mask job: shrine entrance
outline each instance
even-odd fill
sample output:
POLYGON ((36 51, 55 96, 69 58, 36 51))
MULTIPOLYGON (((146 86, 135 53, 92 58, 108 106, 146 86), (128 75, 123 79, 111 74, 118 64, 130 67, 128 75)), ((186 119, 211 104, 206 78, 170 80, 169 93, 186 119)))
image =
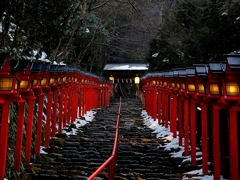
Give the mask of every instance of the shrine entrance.
POLYGON ((124 98, 138 98, 139 94, 139 89, 140 79, 144 73, 145 74, 148 70, 148 66, 149 64, 144 61, 136 60, 137 61, 133 61, 115 62, 107 63, 104 68, 104 77, 114 82, 114 84, 112 90, 112 97, 115 98, 121 97, 124 98))

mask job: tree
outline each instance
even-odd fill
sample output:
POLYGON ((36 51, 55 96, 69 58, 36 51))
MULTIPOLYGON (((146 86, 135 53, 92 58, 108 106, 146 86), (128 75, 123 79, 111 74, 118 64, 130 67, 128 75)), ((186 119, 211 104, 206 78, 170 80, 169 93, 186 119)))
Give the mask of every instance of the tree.
MULTIPOLYGON (((192 66, 193 63, 205 63, 210 60, 225 60, 223 55, 239 49, 239 14, 240 6, 239 2, 225 0, 199 0, 193 1, 187 0, 189 1, 179 2, 175 4, 176 6, 172 7, 171 13, 164 20, 162 24, 157 38, 158 48, 154 53, 160 53, 159 59, 160 63, 164 58, 168 58, 170 64, 174 64, 174 68, 182 64, 182 67, 186 66, 192 66), (169 52, 175 54, 174 56, 169 56, 169 52), (160 45, 164 44, 164 46, 160 45)), ((150 51, 147 60, 151 63, 152 58, 151 56, 153 52, 150 51)), ((158 66, 155 70, 163 68, 164 67, 158 66)))

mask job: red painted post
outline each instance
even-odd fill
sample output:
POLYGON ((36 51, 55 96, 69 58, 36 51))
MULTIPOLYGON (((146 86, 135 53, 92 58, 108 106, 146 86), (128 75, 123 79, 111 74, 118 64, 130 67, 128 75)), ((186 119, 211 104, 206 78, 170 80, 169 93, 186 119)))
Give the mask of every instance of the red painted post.
POLYGON ((182 146, 182 133, 183 133, 182 129, 183 125, 182 127, 183 124, 182 123, 183 119, 181 118, 183 117, 182 114, 183 116, 182 112, 183 114, 182 109, 182 99, 184 98, 180 97, 177 99, 179 100, 178 103, 178 124, 179 138, 179 146, 182 146))
POLYGON ((81 101, 80 99, 81 109, 81 116, 85 115, 84 114, 84 87, 82 87, 81 90, 81 99, 80 97, 81 101))
POLYGON ((105 96, 105 102, 106 100, 105 105, 106 107, 108 104, 108 89, 109 88, 105 87, 105 91, 106 95, 105 96))
POLYGON ((207 114, 207 106, 205 104, 201 104, 201 108, 202 124, 202 162, 203 174, 208 174, 208 131, 207 114))
POLYGON ((40 93, 42 94, 39 94, 38 107, 38 116, 37 129, 36 144, 35 153, 38 157, 40 154, 41 138, 42 129, 42 125, 43 109, 43 103, 44 93, 40 93))
POLYGON ((64 89, 61 89, 60 96, 59 111, 59 120, 58 129, 58 133, 61 133, 62 132, 63 120, 63 109, 64 103, 63 105, 64 99, 64 89))
MULTIPOLYGON (((89 99, 88 101, 89 94, 88 85, 86 85, 86 87, 84 89, 84 114, 88 111, 89 99)), ((103 103, 105 102, 104 100, 103 103)))
POLYGON ((25 160, 27 164, 30 164, 31 149, 32 139, 32 130, 33 118, 34 104, 34 100, 37 98, 33 98, 28 100, 28 117, 27 126, 26 141, 25 156, 25 160))
POLYGON ((158 124, 162 123, 161 122, 162 116, 161 112, 162 114, 162 103, 161 99, 162 93, 159 89, 158 92, 158 124))
POLYGON ((176 138, 177 136, 177 121, 176 123, 177 119, 176 121, 177 115, 177 98, 175 95, 171 97, 173 98, 172 102, 173 100, 172 105, 172 109, 170 109, 170 113, 172 110, 172 122, 171 126, 172 126, 173 137, 176 138))
POLYGON ((67 110, 68 108, 67 113, 67 123, 70 124, 72 117, 72 113, 71 112, 73 104, 72 99, 72 90, 74 89, 70 88, 69 87, 67 102, 67 110))
POLYGON ((106 89, 102 88, 102 107, 105 107, 104 101, 105 102, 104 100, 105 90, 106 89))
POLYGON ((8 139, 9 121, 9 109, 10 101, 7 100, 3 102, 2 113, 1 125, 0 144, 0 175, 0 179, 3 180, 4 178, 5 171, 6 167, 6 161, 7 153, 8 139))
POLYGON ((236 179, 240 179, 239 172, 239 161, 238 142, 238 133, 237 116, 237 111, 235 107, 231 107, 229 110, 230 117, 229 120, 229 126, 230 132, 229 137, 230 159, 230 178, 231 180, 236 179))
POLYGON ((144 95, 144 103, 146 112, 148 113, 147 109, 148 111, 148 105, 147 98, 148 92, 149 91, 145 90, 144 95))
POLYGON ((63 103, 64 103, 63 116, 63 128, 66 127, 66 122, 67 124, 66 120, 67 122, 67 106, 68 92, 68 88, 65 88, 64 94, 64 98, 63 103))
POLYGON ((170 102, 169 100, 170 106, 170 112, 171 110, 170 117, 170 132, 174 133, 173 132, 173 112, 174 114, 173 110, 174 112, 173 107, 173 98, 174 98, 172 94, 170 94, 170 102))
POLYGON ((165 124, 165 116, 166 118, 165 111, 166 106, 165 103, 165 93, 166 92, 162 91, 162 126, 166 125, 165 124))
POLYGON ((72 88, 71 103, 72 101, 71 114, 70 112, 71 116, 71 123, 74 123, 76 115, 75 116, 76 108, 77 108, 76 105, 76 92, 75 88, 72 88))
POLYGON ((56 131, 56 124, 57 110, 57 105, 58 101, 57 103, 58 93, 60 91, 54 91, 53 96, 54 99, 53 100, 54 105, 53 103, 53 108, 52 123, 52 132, 51 137, 55 137, 56 131))
POLYGON ((48 97, 47 110, 46 124, 45 137, 44 146, 47 147, 49 147, 50 129, 51 114, 52 102, 52 93, 51 90, 48 94, 48 97))
POLYGON ((185 156, 189 155, 189 134, 188 130, 189 122, 188 124, 189 118, 189 101, 188 99, 184 99, 184 154, 185 156))
POLYGON ((219 111, 218 107, 214 106, 213 107, 213 125, 212 127, 214 140, 213 141, 213 158, 214 174, 214 180, 220 180, 220 164, 221 166, 220 157, 220 138, 219 121, 219 111))
POLYGON ((195 110, 196 104, 194 100, 191 100, 191 105, 190 109, 191 108, 190 112, 191 116, 191 125, 190 123, 191 127, 191 157, 192 165, 196 165, 196 114, 195 110))
POLYGON ((25 102, 26 101, 22 100, 18 103, 18 118, 17 127, 16 140, 16 144, 14 158, 14 169, 18 172, 20 172, 20 165, 21 161, 22 147, 23 134, 24 122, 24 114, 25 102))
POLYGON ((169 106, 168 103, 169 105, 168 97, 168 93, 165 93, 165 121, 166 119, 165 124, 165 128, 168 128, 168 123, 169 119, 168 112, 169 111, 168 106, 169 106))
POLYGON ((153 86, 152 89, 152 95, 151 93, 152 101, 151 99, 152 103, 152 117, 154 120, 155 121, 156 120, 156 116, 157 112, 155 111, 157 110, 156 103, 157 105, 156 98, 156 90, 153 86))

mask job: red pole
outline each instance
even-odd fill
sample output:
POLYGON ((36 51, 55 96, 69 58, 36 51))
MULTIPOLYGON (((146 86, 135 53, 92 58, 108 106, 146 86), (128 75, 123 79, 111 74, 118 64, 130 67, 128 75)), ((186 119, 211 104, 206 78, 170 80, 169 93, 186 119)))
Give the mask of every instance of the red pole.
POLYGON ((59 112, 59 120, 58 129, 58 133, 61 133, 62 131, 63 117, 63 109, 64 103, 63 105, 64 99, 63 101, 64 95, 64 89, 61 89, 60 96, 59 112))
POLYGON ((189 123, 188 122, 189 118, 188 114, 189 112, 189 101, 190 100, 186 99, 184 101, 184 154, 185 156, 189 155, 189 146, 188 127, 189 123))
POLYGON ((50 130, 50 128, 51 115, 52 101, 52 92, 49 92, 48 95, 47 111, 46 125, 45 136, 45 140, 44 145, 45 147, 49 147, 50 130))
POLYGON ((165 128, 168 128, 168 123, 169 119, 168 114, 169 109, 168 108, 169 101, 168 100, 168 93, 166 93, 165 96, 165 121, 166 119, 165 124, 165 128))
POLYGON ((72 90, 74 89, 70 88, 69 87, 67 102, 67 109, 68 107, 67 116, 67 122, 69 125, 72 119, 72 115, 71 112, 73 104, 72 99, 72 90))
POLYGON ((74 122, 76 118, 76 108, 77 110, 76 103, 76 95, 77 91, 76 93, 76 88, 72 88, 72 96, 71 101, 72 101, 71 116, 71 123, 75 123, 74 122))
POLYGON ((58 91, 54 91, 54 96, 53 94, 54 98, 53 102, 54 100, 53 109, 52 124, 52 132, 51 137, 55 137, 56 131, 56 124, 57 110, 57 102, 58 104, 57 100, 58 96, 58 91))
POLYGON ((165 107, 166 109, 165 100, 165 93, 163 90, 162 95, 162 105, 161 103, 162 111, 162 126, 166 125, 165 124, 165 115, 166 117, 165 112, 165 107))
POLYGON ((63 128, 66 127, 67 113, 67 106, 68 92, 68 88, 65 88, 64 95, 64 100, 63 104, 64 102, 64 107, 63 112, 64 110, 63 115, 63 128))
POLYGON ((178 128, 179 134, 179 146, 182 146, 182 124, 183 126, 182 121, 183 120, 182 117, 183 117, 182 114, 183 113, 182 110, 182 97, 179 97, 179 101, 178 108, 179 106, 178 113, 178 126, 179 130, 178 128))
POLYGON ((214 180, 220 180, 220 164, 221 166, 220 157, 220 138, 219 121, 219 109, 215 106, 213 106, 213 125, 212 127, 213 131, 213 135, 214 139, 213 142, 213 157, 214 173, 214 180))
POLYGON ((4 178, 5 171, 6 167, 6 161, 7 153, 8 139, 9 121, 10 119, 9 114, 9 110, 10 100, 9 102, 8 100, 3 102, 2 113, 1 125, 0 138, 0 180, 3 180, 4 178))
POLYGON ((20 172, 20 166, 22 150, 23 131, 24 123, 24 114, 25 102, 26 101, 22 100, 17 104, 19 105, 18 108, 18 119, 17 126, 16 143, 15 152, 14 165, 14 169, 18 172, 20 172))
POLYGON ((232 107, 229 110, 230 118, 229 122, 230 122, 229 126, 230 126, 229 142, 230 142, 229 146, 230 150, 230 174, 231 180, 236 179, 240 179, 239 172, 239 164, 238 141, 238 132, 237 115, 236 116, 237 111, 236 108, 232 107))
POLYGON ((173 107, 173 95, 170 94, 170 102, 169 100, 170 106, 169 104, 170 108, 170 112, 171 110, 170 116, 170 120, 169 118, 170 124, 170 132, 174 133, 173 132, 173 114, 174 114, 173 110, 174 112, 173 107))
POLYGON ((208 131, 207 114, 207 106, 205 104, 201 104, 201 108, 202 124, 202 164, 203 172, 204 174, 208 174, 208 131))
POLYGON ((104 102, 104 98, 105 90, 106 89, 102 88, 102 107, 105 107, 104 102))
POLYGON ((173 99, 172 106, 173 109, 169 110, 172 111, 172 125, 171 123, 173 133, 173 137, 176 138, 177 136, 177 131, 176 133, 177 130, 177 126, 176 128, 177 121, 176 123, 177 119, 176 121, 177 115, 176 116, 177 112, 177 104, 176 100, 177 102, 177 97, 176 96, 172 96, 173 99))
POLYGON ((34 102, 35 98, 31 99, 29 99, 28 102, 28 118, 27 125, 26 142, 25 155, 26 163, 29 164, 30 164, 31 147, 32 137, 32 130, 33 116, 34 106, 34 102))
POLYGON ((159 89, 158 94, 158 124, 162 123, 161 122, 162 116, 161 112, 162 114, 162 104, 161 99, 162 93, 159 89))
POLYGON ((41 138, 42 129, 42 125, 43 109, 43 103, 44 93, 40 93, 42 94, 39 94, 38 107, 39 107, 38 110, 38 118, 37 129, 36 144, 35 154, 38 156, 40 155, 41 138))
POLYGON ((81 91, 80 95, 81 94, 80 100, 81 108, 80 107, 81 111, 81 116, 85 115, 84 114, 83 112, 84 108, 84 89, 82 86, 81 91))
POLYGON ((108 104, 108 89, 109 88, 105 87, 105 94, 106 92, 105 97, 105 102, 106 100, 105 105, 106 107, 108 104))
POLYGON ((192 165, 196 165, 196 114, 195 110, 196 104, 194 100, 191 100, 191 111, 190 109, 191 115, 191 155, 192 165))
POLYGON ((156 90, 153 86, 152 88, 152 117, 154 120, 155 121, 156 120, 156 116, 157 112, 155 111, 157 110, 156 103, 157 105, 156 100, 156 90))

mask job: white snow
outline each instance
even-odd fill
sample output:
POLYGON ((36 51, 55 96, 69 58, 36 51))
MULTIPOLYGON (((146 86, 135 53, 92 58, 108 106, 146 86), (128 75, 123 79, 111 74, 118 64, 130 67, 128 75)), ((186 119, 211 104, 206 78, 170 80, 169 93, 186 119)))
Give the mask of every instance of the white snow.
POLYGON ((148 64, 106 64, 104 68, 104 70, 148 70, 148 64))
POLYGON ((155 53, 151 56, 153 57, 157 57, 159 53, 155 53))
POLYGON ((95 115, 96 112, 92 110, 88 111, 87 111, 85 115, 82 117, 86 118, 84 120, 79 117, 74 121, 75 126, 76 124, 76 129, 74 128, 73 127, 71 132, 66 132, 63 128, 63 133, 65 133, 69 136, 70 135, 76 135, 77 131, 77 127, 78 128, 85 125, 86 124, 90 122, 94 119, 95 115))

